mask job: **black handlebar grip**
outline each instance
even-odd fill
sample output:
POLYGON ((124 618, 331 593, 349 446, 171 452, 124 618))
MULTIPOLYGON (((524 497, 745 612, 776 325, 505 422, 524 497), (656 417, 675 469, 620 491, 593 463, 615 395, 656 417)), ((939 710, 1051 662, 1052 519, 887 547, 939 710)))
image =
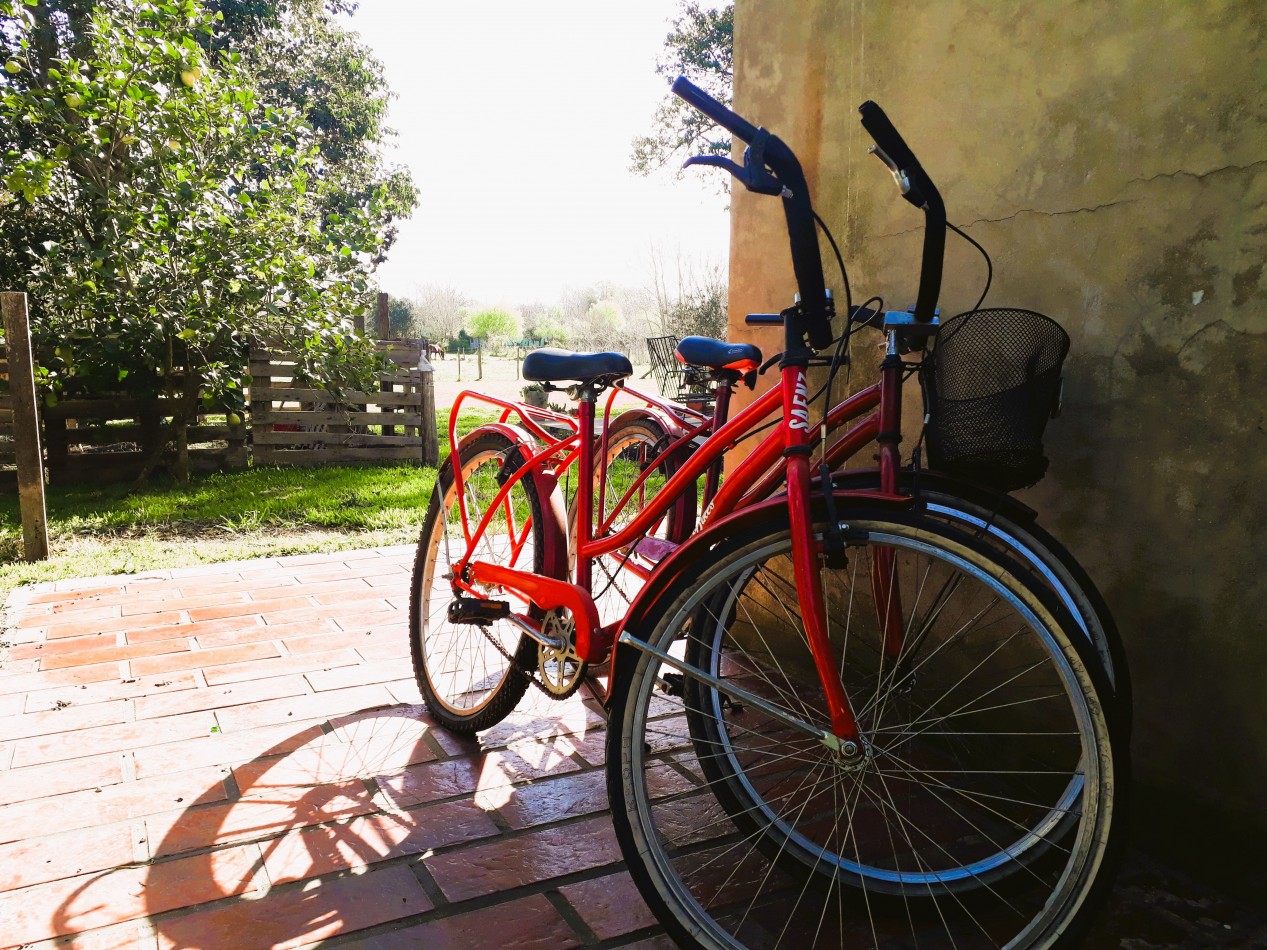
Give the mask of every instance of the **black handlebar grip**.
POLYGON ((869 99, 861 105, 858 110, 861 117, 861 123, 880 149, 904 171, 909 173, 921 167, 917 159, 880 106, 869 99))
POLYGON ((782 313, 751 313, 746 315, 745 320, 746 324, 752 326, 782 326, 784 323, 784 317, 782 313))
POLYGON ((745 142, 749 144, 759 131, 756 127, 702 90, 683 76, 679 76, 673 83, 671 89, 673 93, 745 142))
POLYGON ((859 108, 862 124, 877 145, 907 178, 907 186, 902 197, 925 212, 926 220, 919 286, 914 315, 920 322, 929 322, 934 316, 939 295, 944 261, 946 214, 943 201, 936 187, 881 107, 872 101, 866 101, 859 108))
MULTIPOLYGON (((783 202, 795 275, 802 302, 800 318, 788 324, 790 337, 796 337, 798 347, 802 333, 815 349, 824 349, 831 344, 832 334, 828 316, 820 255, 808 187, 800 163, 791 149, 776 136, 766 135, 763 139, 763 160, 786 190, 783 202)), ((744 142, 751 144, 762 131, 683 77, 679 76, 672 85, 672 92, 744 142)))

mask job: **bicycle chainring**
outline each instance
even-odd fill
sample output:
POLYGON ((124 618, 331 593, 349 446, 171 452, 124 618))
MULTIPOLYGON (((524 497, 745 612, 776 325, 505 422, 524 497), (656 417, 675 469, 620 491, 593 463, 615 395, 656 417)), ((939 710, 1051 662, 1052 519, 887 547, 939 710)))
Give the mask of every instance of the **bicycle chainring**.
POLYGON ((563 648, 557 649, 542 644, 538 645, 538 659, 537 682, 547 694, 556 699, 564 699, 574 694, 584 680, 587 666, 577 653, 575 647, 575 621, 563 611, 555 609, 547 612, 542 625, 543 632, 564 642, 563 648))

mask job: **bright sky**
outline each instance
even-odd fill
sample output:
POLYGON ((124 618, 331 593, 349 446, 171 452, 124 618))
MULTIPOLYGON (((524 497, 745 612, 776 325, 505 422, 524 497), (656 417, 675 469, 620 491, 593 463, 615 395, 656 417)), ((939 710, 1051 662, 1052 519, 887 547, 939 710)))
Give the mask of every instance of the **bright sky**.
POLYGON ((654 73, 654 64, 679 3, 675 0, 531 0, 363 0, 351 24, 384 63, 389 84, 399 98, 392 103, 391 124, 399 133, 395 160, 409 166, 420 193, 419 206, 379 273, 383 290, 408 296, 419 283, 449 284, 483 303, 517 304, 555 299, 563 289, 605 280, 635 286, 647 282, 652 245, 699 260, 725 262, 728 232, 727 202, 697 180, 708 171, 690 170, 681 182, 668 173, 648 180, 628 172, 631 139, 648 131, 656 106, 668 93, 666 81, 654 73))

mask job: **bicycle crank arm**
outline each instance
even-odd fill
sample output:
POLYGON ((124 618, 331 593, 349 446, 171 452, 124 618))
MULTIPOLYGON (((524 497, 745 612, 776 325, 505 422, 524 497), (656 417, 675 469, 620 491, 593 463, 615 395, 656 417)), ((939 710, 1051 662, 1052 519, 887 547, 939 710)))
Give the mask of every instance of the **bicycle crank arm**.
POLYGON ((667 653, 640 640, 626 632, 621 634, 618 642, 635 648, 654 657, 682 674, 705 684, 734 700, 756 708, 784 724, 813 737, 833 751, 847 759, 859 757, 860 751, 856 742, 842 740, 831 732, 806 722, 771 704, 765 700, 741 688, 725 682, 679 660, 667 653))
POLYGON ((569 646, 560 638, 549 636, 537 627, 515 614, 511 613, 505 618, 511 623, 536 642, 551 649, 562 650, 569 646))

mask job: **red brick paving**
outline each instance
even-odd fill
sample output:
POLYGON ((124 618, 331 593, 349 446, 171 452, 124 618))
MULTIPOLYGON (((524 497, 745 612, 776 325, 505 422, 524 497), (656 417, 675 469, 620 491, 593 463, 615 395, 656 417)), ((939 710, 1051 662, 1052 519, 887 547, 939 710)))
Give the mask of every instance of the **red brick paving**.
MULTIPOLYGON (((413 551, 402 547, 183 569, 141 576, 65 581, 19 590, 9 600, 4 638, 12 645, 0 666, 0 948, 103 950, 312 948, 319 944, 364 950, 605 947, 670 950, 625 873, 611 831, 603 785, 604 717, 586 691, 560 704, 530 693, 519 711, 474 742, 435 728, 421 707, 410 664, 405 605, 413 551)), ((1203 892, 1190 893, 1134 858, 1088 946, 1101 950, 1150 934, 1149 946, 1265 946, 1267 927, 1260 917, 1203 892)), ((666 768, 663 792, 685 781, 666 768)))
POLYGON ((10 648, 0 675, 0 945, 95 949, 307 947, 331 938, 348 947, 559 948, 639 942, 655 930, 622 869, 607 815, 602 772, 603 716, 586 691, 560 704, 531 694, 512 717, 474 742, 438 730, 418 704, 406 635, 407 591, 413 550, 405 547, 293 557, 126 577, 59 582, 18 591, 9 603, 10 648))

